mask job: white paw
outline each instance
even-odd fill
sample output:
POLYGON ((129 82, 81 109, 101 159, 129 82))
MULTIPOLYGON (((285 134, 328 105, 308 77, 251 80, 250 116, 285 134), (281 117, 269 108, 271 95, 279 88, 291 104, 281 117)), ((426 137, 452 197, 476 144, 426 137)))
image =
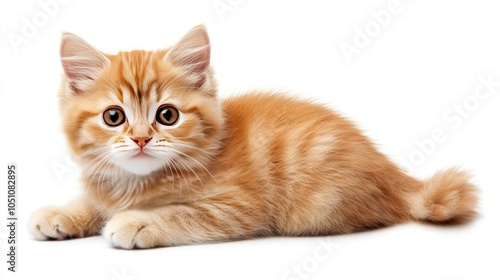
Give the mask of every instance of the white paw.
POLYGON ((79 229, 70 216, 64 213, 61 209, 54 207, 50 208, 40 209, 33 213, 28 223, 28 228, 31 234, 38 240, 62 240, 76 237, 80 237, 81 233, 79 229))
POLYGON ((166 246, 167 235, 156 223, 152 222, 151 214, 143 211, 133 210, 129 210, 114 215, 105 226, 103 230, 103 235, 114 247, 126 249, 147 248, 166 246))

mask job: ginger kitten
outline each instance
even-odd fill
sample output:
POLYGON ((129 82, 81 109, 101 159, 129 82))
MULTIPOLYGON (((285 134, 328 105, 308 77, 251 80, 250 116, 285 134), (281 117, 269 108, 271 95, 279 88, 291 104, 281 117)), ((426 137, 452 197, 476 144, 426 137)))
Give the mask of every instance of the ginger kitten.
POLYGON ((438 173, 425 182, 408 176, 378 151, 370 141, 350 122, 325 107, 274 93, 256 92, 219 101, 210 61, 210 43, 205 27, 199 26, 193 29, 175 45, 166 50, 121 52, 115 55, 104 54, 73 34, 63 33, 60 53, 65 76, 62 83, 60 105, 69 146, 82 169, 83 195, 66 206, 41 209, 34 213, 29 223, 29 229, 34 237, 41 240, 57 240, 102 234, 115 247, 132 249, 240 239, 274 235, 285 236, 306 236, 345 233, 418 220, 442 223, 468 220, 473 216, 477 200, 476 187, 469 183, 467 173, 454 169, 438 173))

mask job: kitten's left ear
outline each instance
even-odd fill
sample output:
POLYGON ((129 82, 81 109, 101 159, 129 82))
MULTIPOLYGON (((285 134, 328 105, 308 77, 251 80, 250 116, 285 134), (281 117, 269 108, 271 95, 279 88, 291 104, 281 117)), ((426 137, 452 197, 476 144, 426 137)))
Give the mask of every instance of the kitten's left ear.
POLYGON ((164 57, 164 61, 168 61, 186 71, 197 80, 197 85, 200 86, 204 83, 210 62, 210 44, 208 34, 204 25, 199 25, 190 30, 182 39, 169 49, 167 53, 164 57))
POLYGON ((110 65, 110 60, 101 52, 79 37, 71 33, 64 33, 61 40, 60 51, 61 61, 65 74, 68 79, 69 85, 72 91, 76 94, 81 94, 93 86, 95 82, 100 76, 105 68, 110 65))

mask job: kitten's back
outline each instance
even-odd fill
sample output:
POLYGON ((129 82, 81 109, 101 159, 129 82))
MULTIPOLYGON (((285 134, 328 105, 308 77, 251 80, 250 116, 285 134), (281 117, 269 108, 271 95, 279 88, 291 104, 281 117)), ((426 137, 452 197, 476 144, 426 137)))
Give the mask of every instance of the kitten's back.
POLYGON ((222 160, 225 170, 243 170, 238 183, 247 188, 257 197, 262 199, 271 216, 274 230, 282 234, 298 235, 305 234, 326 234, 336 232, 348 232, 365 228, 394 224, 417 219, 439 222, 459 218, 466 218, 472 215, 475 204, 475 189, 467 181, 465 175, 455 170, 444 173, 425 183, 408 176, 379 152, 369 140, 349 121, 326 107, 281 94, 265 93, 254 93, 226 99, 224 103, 227 134, 222 160), (458 208, 457 201, 466 203, 458 208), (454 180, 454 175, 461 175, 454 180))

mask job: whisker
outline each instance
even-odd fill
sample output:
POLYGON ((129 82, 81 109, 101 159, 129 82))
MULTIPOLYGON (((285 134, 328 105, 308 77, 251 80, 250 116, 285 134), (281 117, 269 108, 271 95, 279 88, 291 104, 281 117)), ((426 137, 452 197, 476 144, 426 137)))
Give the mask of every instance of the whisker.
POLYGON ((186 157, 187 157, 192 160, 205 170, 210 177, 217 183, 217 181, 208 169, 202 164, 197 160, 194 158, 184 153, 177 150, 175 151, 177 152, 186 157))
POLYGON ((212 159, 214 158, 212 153, 209 152, 200 148, 190 145, 178 142, 174 142, 173 144, 189 148, 190 149, 196 150, 201 152, 205 154, 211 158, 212 159))

